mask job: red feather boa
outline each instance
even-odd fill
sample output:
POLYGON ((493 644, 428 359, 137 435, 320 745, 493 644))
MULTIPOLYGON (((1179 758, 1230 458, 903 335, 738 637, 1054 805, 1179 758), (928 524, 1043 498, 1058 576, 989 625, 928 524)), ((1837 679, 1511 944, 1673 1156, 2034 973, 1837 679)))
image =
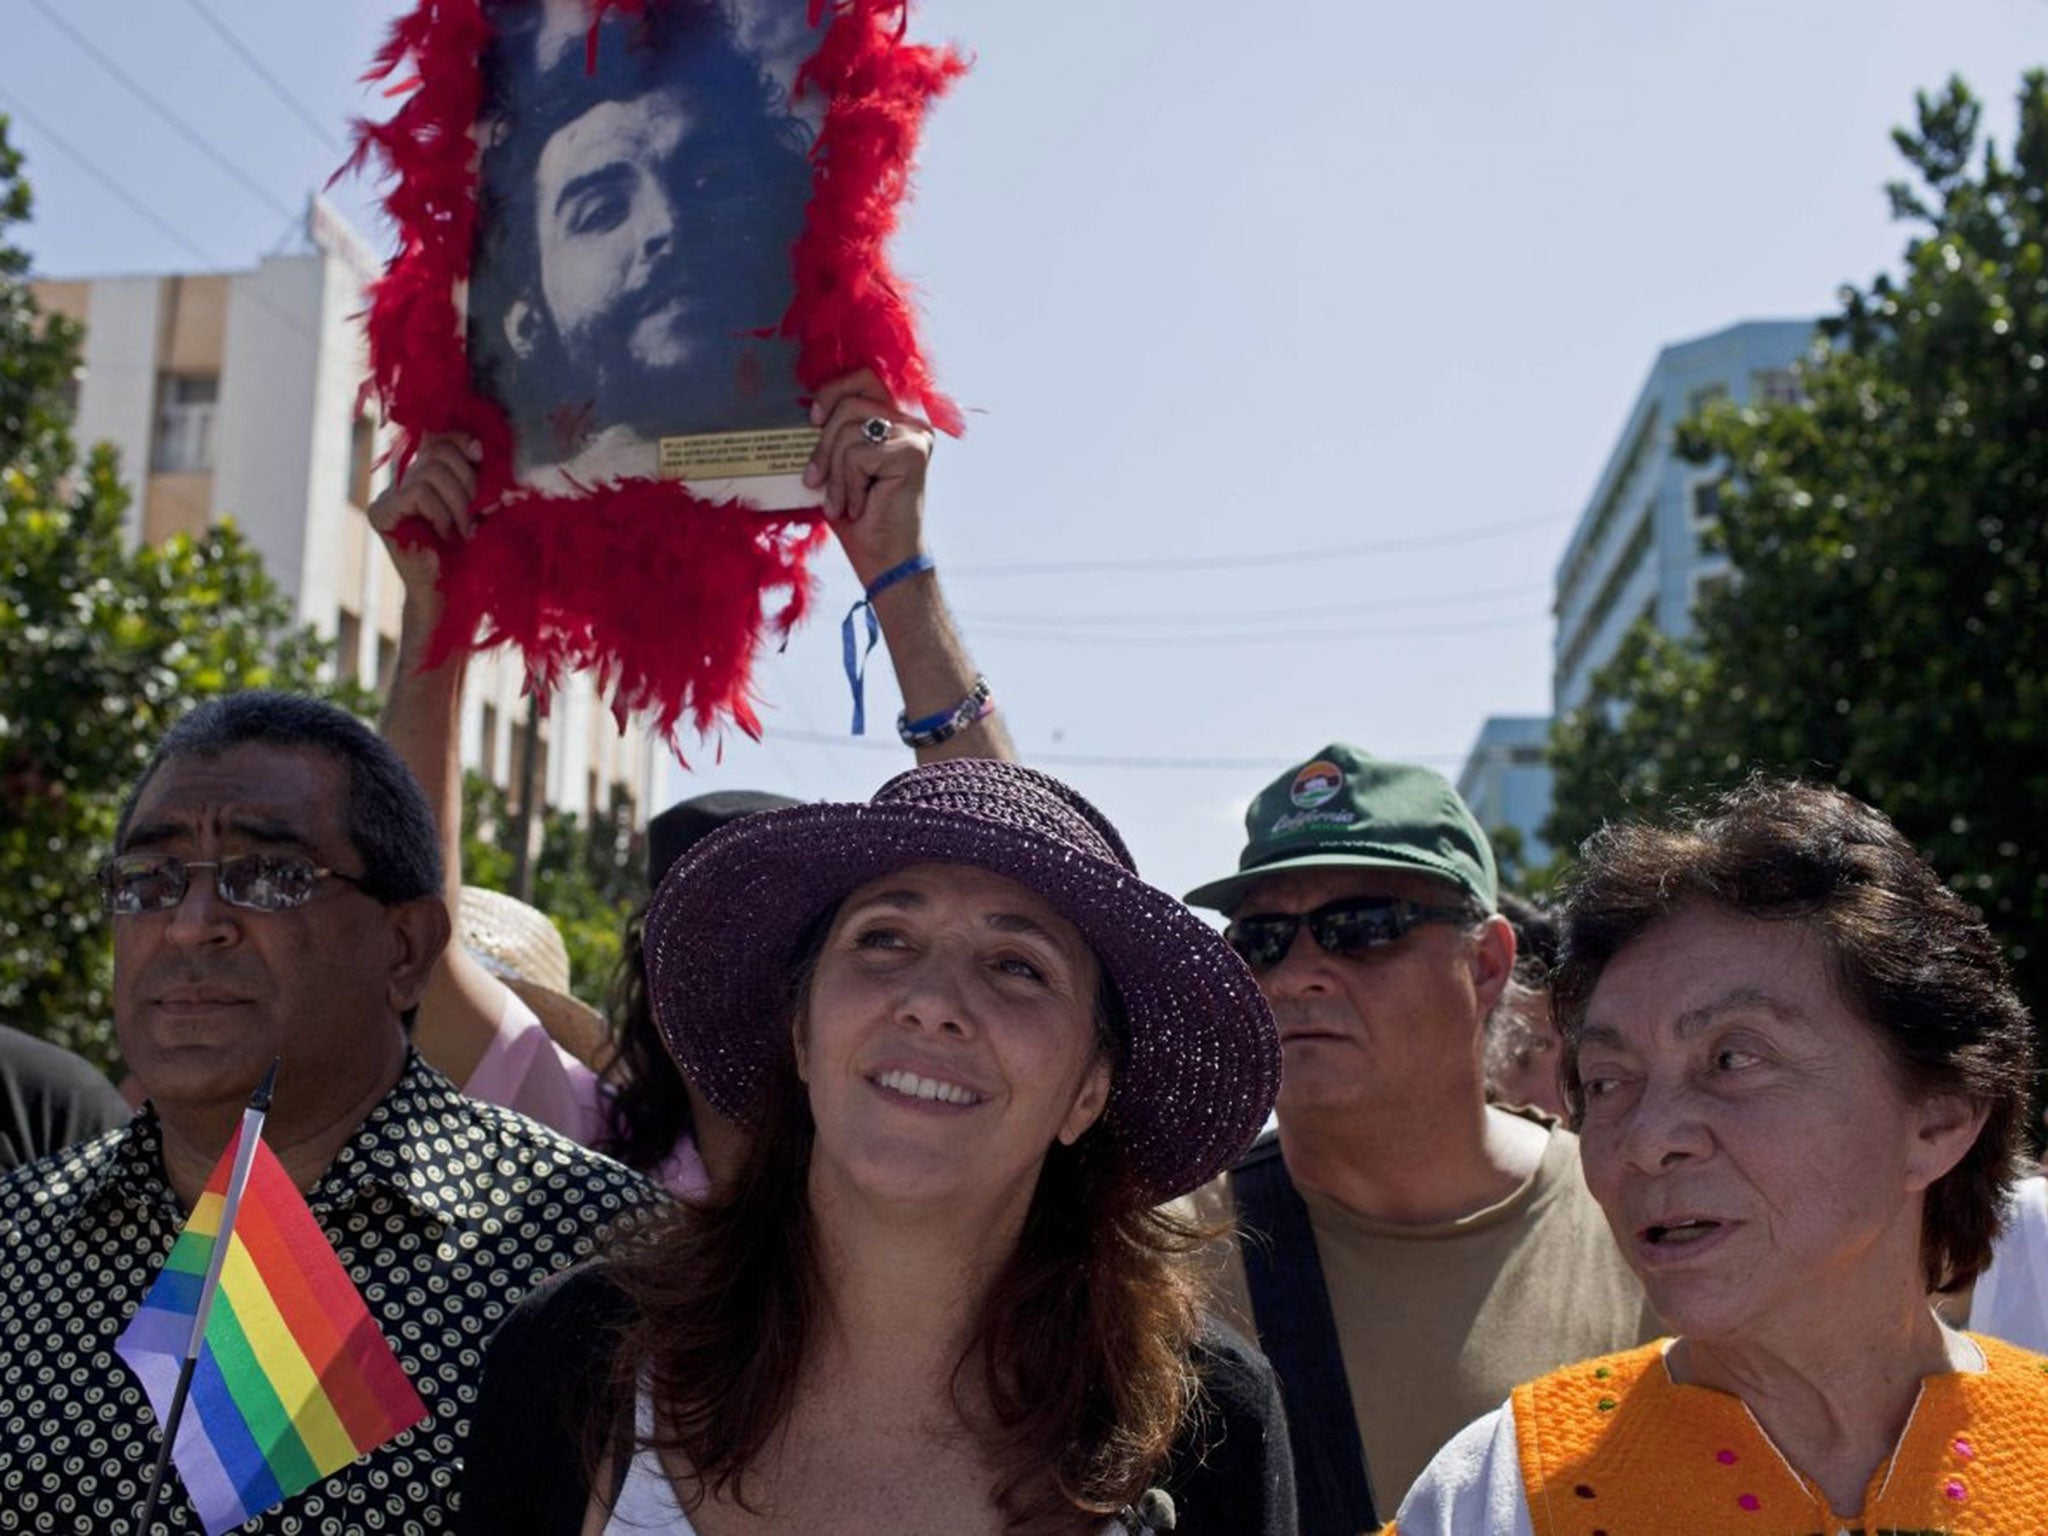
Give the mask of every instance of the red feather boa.
MULTIPOLYGON (((516 487, 511 476, 511 429, 498 405, 472 392, 455 292, 470 268, 477 192, 471 131, 482 99, 478 63, 491 32, 481 0, 425 0, 395 24, 365 79, 389 79, 410 61, 413 73, 390 90, 407 98, 387 122, 356 124, 356 149, 344 173, 376 157, 394 181, 384 203, 400 234, 400 250, 371 292, 368 320, 373 389, 398 432, 401 473, 425 433, 466 433, 483 443, 479 503, 495 508, 473 539, 444 563, 447 612, 433 643, 434 660, 472 644, 514 643, 524 652, 530 688, 552 689, 565 669, 594 671, 618 718, 641 711, 671 743, 684 716, 704 735, 726 720, 759 735, 749 689, 754 656, 763 637, 784 635, 804 615, 812 590, 806 563, 825 533, 816 511, 767 516, 739 502, 706 503, 672 481, 630 480, 584 497, 547 496, 516 487)), ((903 43, 907 0, 810 0, 812 25, 831 20, 796 89, 825 101, 805 230, 794 249, 795 295, 779 329, 798 342, 798 377, 807 390, 870 366, 897 400, 957 436, 961 415, 936 386, 917 339, 914 312, 886 261, 928 103, 966 69, 957 52, 903 43)), ((605 10, 638 11, 661 0, 589 0, 593 29, 605 10)))

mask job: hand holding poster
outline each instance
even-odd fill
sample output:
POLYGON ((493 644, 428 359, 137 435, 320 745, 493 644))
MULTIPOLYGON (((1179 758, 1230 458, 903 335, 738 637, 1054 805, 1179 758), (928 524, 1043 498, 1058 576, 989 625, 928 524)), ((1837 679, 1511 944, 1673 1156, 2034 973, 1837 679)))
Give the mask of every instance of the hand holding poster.
POLYGON ((900 403, 957 432, 957 411, 934 390, 885 252, 927 104, 963 67, 955 55, 903 43, 903 0, 428 0, 396 26, 374 73, 418 69, 404 107, 361 135, 398 178, 386 204, 401 228, 402 249, 373 293, 370 332, 374 385, 409 454, 428 432, 461 432, 483 444, 479 503, 492 510, 475 539, 447 564, 448 612, 436 648, 513 640, 543 687, 562 667, 595 669, 618 711, 648 709, 664 731, 686 714, 701 732, 726 719, 757 730, 745 691, 755 645, 800 618, 808 591, 804 564, 820 530, 796 475, 811 450, 807 392, 858 367, 872 367, 900 403))

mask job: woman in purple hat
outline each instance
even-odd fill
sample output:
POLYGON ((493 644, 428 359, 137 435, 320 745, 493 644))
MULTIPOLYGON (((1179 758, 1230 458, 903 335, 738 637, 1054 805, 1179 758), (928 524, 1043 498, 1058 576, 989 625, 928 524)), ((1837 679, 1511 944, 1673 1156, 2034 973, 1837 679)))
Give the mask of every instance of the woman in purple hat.
POLYGON ((1159 1209, 1228 1166, 1262 1126, 1278 1085, 1279 1055, 1272 1019, 1250 975, 1217 933, 1136 875, 1121 838, 1093 807, 1055 779, 1018 766, 969 758, 920 767, 887 783, 868 804, 803 806, 749 817, 706 838, 671 870, 648 913, 646 945, 655 1014, 683 1072, 752 1134, 739 1176, 705 1206, 677 1210, 603 1264, 543 1290, 509 1319, 490 1348, 466 1461, 461 1524, 474 1532, 923 1533, 1293 1533, 1291 1460, 1270 1369, 1242 1340, 1201 1324, 1187 1254, 1199 1235, 1159 1209))

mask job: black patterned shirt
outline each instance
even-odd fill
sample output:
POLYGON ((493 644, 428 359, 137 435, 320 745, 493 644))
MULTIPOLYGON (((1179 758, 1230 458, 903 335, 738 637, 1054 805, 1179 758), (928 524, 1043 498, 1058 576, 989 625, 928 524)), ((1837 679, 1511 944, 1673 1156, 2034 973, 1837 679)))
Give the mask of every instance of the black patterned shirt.
MULTIPOLYGON (((236 1530, 246 1533, 441 1532, 451 1523, 451 1494, 486 1340, 513 1305, 539 1281, 585 1257, 613 1224, 663 1198, 641 1177, 518 1114, 464 1098, 447 1080, 412 1053, 401 1076, 307 1197, 311 1209, 428 1410, 426 1421, 236 1530)), ((162 1171, 159 1121, 147 1107, 131 1124, 0 1177, 0 1531, 132 1533, 161 1437, 140 1382, 113 1350, 153 1281, 186 1218, 162 1171)), ((201 1530, 172 1469, 159 1511, 160 1532, 201 1530)))

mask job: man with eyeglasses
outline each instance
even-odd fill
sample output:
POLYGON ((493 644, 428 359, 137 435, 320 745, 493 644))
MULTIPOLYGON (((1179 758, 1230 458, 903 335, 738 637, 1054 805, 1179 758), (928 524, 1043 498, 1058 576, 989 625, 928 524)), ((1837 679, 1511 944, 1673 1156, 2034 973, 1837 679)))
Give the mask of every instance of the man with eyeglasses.
POLYGON ((1252 1237, 1220 1256, 1217 1307, 1259 1338, 1282 1378, 1306 1536, 1348 1536, 1384 1521, 1440 1446, 1524 1379, 1655 1334, 1655 1323, 1583 1183, 1574 1137, 1551 1121, 1487 1104, 1483 1058, 1485 1020, 1515 964, 1514 932, 1497 911, 1497 870, 1488 838, 1456 791, 1438 774, 1335 742, 1277 779, 1252 801, 1238 871, 1188 893, 1188 903, 1226 913, 1231 943, 1252 969, 1276 1014, 1284 1052, 1277 1127, 1202 1202, 1205 1214, 1237 1218, 1252 1237))
MULTIPOLYGON (((504 1313, 538 1282, 589 1253, 605 1231, 658 1198, 641 1178, 517 1114, 465 1100, 410 1049, 408 1020, 449 932, 434 823, 419 788, 381 738, 335 707, 287 695, 246 692, 204 704, 168 732, 131 795, 98 882, 113 936, 113 1007, 122 1054, 150 1100, 131 1123, 0 1178, 0 1526, 53 1530, 120 1529, 139 1512, 161 1434, 138 1380, 113 1347, 150 1286, 265 1071, 279 1066, 264 1138, 300 1189, 429 1412, 427 1420, 238 1529, 256 1532, 443 1531, 483 1343, 504 1313)), ((200 1524, 172 1473, 159 1530, 195 1532, 200 1524)))

